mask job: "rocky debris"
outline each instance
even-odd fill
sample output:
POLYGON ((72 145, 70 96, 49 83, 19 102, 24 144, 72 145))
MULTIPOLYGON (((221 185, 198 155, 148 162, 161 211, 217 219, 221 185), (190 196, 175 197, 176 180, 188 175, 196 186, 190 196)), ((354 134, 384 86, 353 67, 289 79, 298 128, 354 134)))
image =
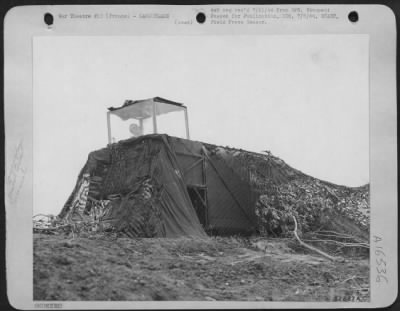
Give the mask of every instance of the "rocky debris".
POLYGON ((33 217, 33 232, 36 233, 46 233, 50 234, 54 232, 53 228, 56 226, 58 220, 56 216, 52 215, 38 214, 34 216, 33 217))
MULTIPOLYGON (((159 189, 149 177, 145 176, 134 185, 132 191, 123 195, 109 195, 106 200, 97 200, 78 192, 75 197, 79 198, 71 208, 64 217, 38 214, 33 217, 33 231, 36 233, 59 234, 79 234, 100 232, 115 233, 131 237, 152 237, 156 236, 158 231, 162 230, 161 213, 157 204, 159 189)), ((81 192, 87 192, 88 184, 81 192)))

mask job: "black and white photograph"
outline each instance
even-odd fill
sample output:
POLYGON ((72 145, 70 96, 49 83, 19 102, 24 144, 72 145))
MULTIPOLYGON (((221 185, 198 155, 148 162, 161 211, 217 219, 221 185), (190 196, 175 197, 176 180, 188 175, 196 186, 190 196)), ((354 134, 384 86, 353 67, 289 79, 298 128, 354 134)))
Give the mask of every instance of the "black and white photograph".
MULTIPOLYGON (((202 27, 216 27, 220 24, 247 23, 252 27, 262 27, 262 20, 299 17, 305 13, 334 19, 334 11, 328 9, 258 10, 220 7, 201 11, 190 19, 180 16, 174 20, 175 27, 189 27, 192 22, 200 29, 195 35, 166 32, 157 35, 145 32, 140 35, 109 35, 106 31, 97 35, 51 35, 68 20, 75 27, 96 26, 96 18, 123 24, 134 18, 160 23, 171 18, 167 10, 150 16, 131 10, 113 12, 105 8, 48 14, 42 22, 49 33, 32 37, 32 109, 32 209, 32 293, 34 302, 93 301, 294 302, 371 303, 371 282, 378 282, 375 276, 371 280, 371 251, 378 257, 379 235, 371 235, 371 126, 371 37, 365 33, 325 33, 311 31, 298 33, 291 31, 294 22, 280 22, 287 31, 275 34, 201 31, 202 27)), ((357 27, 358 13, 354 11, 340 21, 347 27, 357 27)), ((14 152, 22 158, 25 151, 22 142, 14 152)), ((379 274, 380 282, 385 282, 386 275, 379 274)))

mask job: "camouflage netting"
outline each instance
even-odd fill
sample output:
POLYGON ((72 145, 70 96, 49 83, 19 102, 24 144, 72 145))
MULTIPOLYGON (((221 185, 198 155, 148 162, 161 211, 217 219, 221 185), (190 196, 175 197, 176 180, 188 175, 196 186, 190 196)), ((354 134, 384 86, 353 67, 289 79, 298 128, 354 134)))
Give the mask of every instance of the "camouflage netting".
POLYGON ((370 207, 369 200, 369 185, 353 188, 337 185, 322 181, 307 175, 289 166, 282 160, 268 153, 260 154, 230 148, 214 147, 213 152, 223 160, 237 174, 249 183, 259 194, 259 199, 255 205, 259 231, 263 234, 275 236, 282 236, 292 231, 294 223, 293 216, 297 219, 301 233, 314 232, 320 230, 328 230, 352 235, 368 242, 369 236, 369 211, 370 207))
POLYGON ((153 237, 165 235, 159 202, 161 186, 157 186, 156 182, 149 177, 146 176, 138 180, 132 191, 125 195, 115 197, 110 203, 110 208, 106 214, 102 217, 102 222, 103 230, 116 232, 131 237, 153 237), (132 221, 133 218, 137 221, 132 221))
POLYGON ((369 237, 369 185, 356 188, 335 185, 309 176, 289 166, 282 160, 268 153, 262 154, 175 138, 170 140, 166 135, 147 135, 139 138, 122 141, 91 153, 86 164, 78 176, 78 182, 59 215, 60 225, 86 231, 95 230, 110 231, 137 237, 171 237, 184 235, 205 236, 204 229, 200 223, 187 189, 190 183, 199 183, 205 179, 204 189, 207 189, 208 215, 206 229, 224 230, 231 229, 232 233, 259 232, 265 235, 276 236, 283 236, 293 231, 295 217, 298 223, 299 234, 308 232, 329 231, 352 236, 367 242, 369 237), (204 172, 201 168, 200 161, 204 161, 204 172), (201 151, 202 147, 205 155, 202 160, 201 151))
POLYGON ((262 192, 271 186, 287 182, 296 178, 302 177, 306 175, 288 165, 282 160, 272 155, 271 153, 263 154, 251 152, 240 149, 236 149, 228 147, 223 147, 208 145, 212 153, 224 160, 227 165, 238 175, 244 180, 250 184, 255 191, 262 192))
POLYGON ((256 212, 258 216, 260 229, 268 234, 277 235, 281 235, 293 230, 293 221, 292 216, 295 216, 299 224, 299 229, 304 233, 322 230, 330 230, 354 235, 367 240, 369 233, 369 203, 367 186, 356 189, 341 189, 326 186, 320 182, 309 178, 307 179, 296 180, 277 186, 271 187, 265 194, 261 195, 256 206, 256 212))

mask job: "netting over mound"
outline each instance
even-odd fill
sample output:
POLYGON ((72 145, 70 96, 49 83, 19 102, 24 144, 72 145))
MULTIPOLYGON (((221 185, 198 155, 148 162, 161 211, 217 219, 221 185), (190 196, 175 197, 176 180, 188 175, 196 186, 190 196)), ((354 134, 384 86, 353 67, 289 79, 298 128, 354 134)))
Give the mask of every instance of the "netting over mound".
POLYGON ((322 230, 329 230, 352 235, 368 240, 369 232, 369 186, 354 188, 336 185, 311 177, 291 167, 282 160, 268 153, 262 154, 170 137, 163 135, 148 135, 120 142, 90 153, 86 164, 79 174, 78 182, 58 217, 66 222, 95 224, 98 229, 120 232, 129 236, 146 237, 205 236, 205 232, 199 220, 200 215, 206 229, 212 229, 216 232, 247 233, 259 232, 274 236, 280 236, 293 230, 293 217, 296 217, 300 230, 304 233, 322 230), (195 200, 189 196, 189 188, 195 200))
POLYGON ((322 181, 307 175, 289 166, 282 160, 268 153, 261 154, 225 147, 209 146, 213 154, 222 159, 230 167, 232 171, 250 184, 260 195, 255 207, 259 231, 264 234, 275 236, 280 236, 293 230, 293 215, 297 218, 301 232, 312 232, 318 230, 331 230, 354 235, 365 240, 369 240, 369 226, 370 222, 369 211, 369 185, 353 188, 337 185, 322 181))
POLYGON ((282 160, 269 153, 267 154, 263 154, 257 153, 225 147, 206 145, 212 153, 223 160, 235 173, 250 184, 255 191, 263 192, 265 189, 278 184, 284 183, 299 177, 305 176, 303 173, 289 166, 282 160))
POLYGON ((351 189, 336 188, 330 187, 310 178, 304 178, 269 188, 259 199, 256 206, 256 212, 258 216, 260 230, 268 234, 277 235, 281 235, 293 230, 293 221, 292 216, 295 216, 299 223, 300 229, 303 233, 324 230, 329 230, 351 234, 368 240, 369 230, 369 203, 368 192, 365 188, 351 189))

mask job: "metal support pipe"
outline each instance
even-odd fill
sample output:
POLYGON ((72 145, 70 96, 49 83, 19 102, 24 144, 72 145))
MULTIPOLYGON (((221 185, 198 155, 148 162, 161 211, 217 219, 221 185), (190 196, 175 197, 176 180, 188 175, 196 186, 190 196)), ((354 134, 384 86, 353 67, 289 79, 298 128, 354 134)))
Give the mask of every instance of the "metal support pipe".
POLYGON ((185 106, 184 110, 185 118, 186 134, 186 139, 190 140, 188 139, 190 139, 189 133, 189 129, 188 120, 187 108, 185 106))
POLYGON ((111 144, 111 132, 110 117, 110 111, 108 111, 107 114, 107 121, 108 137, 108 144, 111 144))
POLYGON ((143 124, 143 119, 139 119, 139 124, 141 135, 145 134, 144 133, 143 124))
POLYGON ((157 134, 157 128, 156 113, 156 104, 153 100, 153 116, 152 114, 153 122, 153 130, 154 134, 157 134))

